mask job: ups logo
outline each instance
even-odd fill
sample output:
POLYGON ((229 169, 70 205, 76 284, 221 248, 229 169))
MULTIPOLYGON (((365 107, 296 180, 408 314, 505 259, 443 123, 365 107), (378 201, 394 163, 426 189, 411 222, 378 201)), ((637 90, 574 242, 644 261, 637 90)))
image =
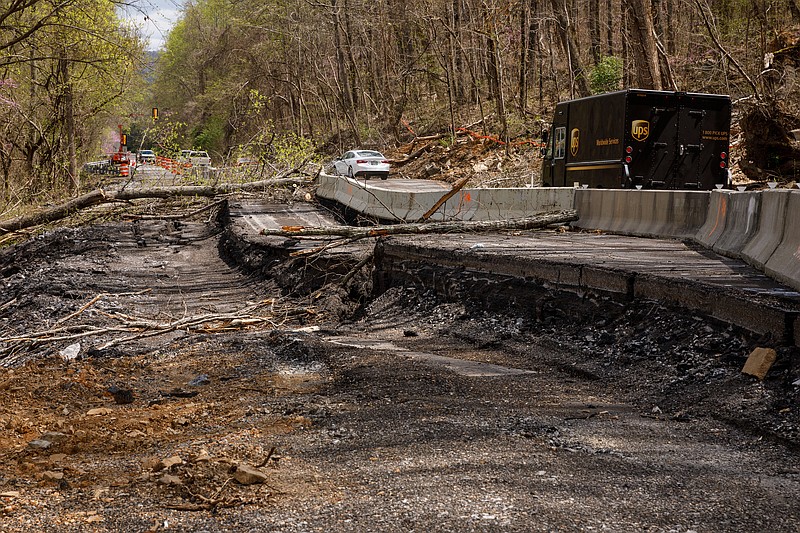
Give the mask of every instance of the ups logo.
POLYGON ((650 125, 648 121, 644 120, 636 120, 632 121, 631 132, 632 136, 636 141, 643 142, 648 138, 649 134, 650 125))
POLYGON ((573 157, 576 157, 579 147, 579 141, 580 133, 579 129, 575 128, 571 130, 570 141, 570 152, 573 157))

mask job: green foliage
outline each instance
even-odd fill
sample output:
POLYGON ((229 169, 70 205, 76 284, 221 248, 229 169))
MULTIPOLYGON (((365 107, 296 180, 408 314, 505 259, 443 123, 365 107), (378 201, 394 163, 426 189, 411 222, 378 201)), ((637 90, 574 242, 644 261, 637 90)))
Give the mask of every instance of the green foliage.
POLYGON ((218 117, 210 117, 202 126, 195 136, 192 145, 194 147, 206 150, 219 152, 223 151, 222 146, 225 134, 224 129, 224 123, 222 119, 218 117))
POLYGON ((286 167, 294 167, 300 165, 303 161, 308 160, 312 161, 320 156, 316 156, 314 143, 310 139, 303 137, 291 132, 289 132, 276 139, 273 143, 275 151, 275 161, 279 164, 286 167))
POLYGON ((604 56, 595 68, 592 69, 589 77, 590 87, 593 93, 598 94, 618 90, 622 79, 623 69, 623 63, 621 59, 613 56, 604 56))
POLYGON ((0 111, 0 181, 3 185, 5 200, 20 194, 19 200, 27 201, 75 191, 81 185, 77 176, 69 176, 82 163, 111 148, 112 142, 102 143, 110 125, 120 122, 114 117, 126 114, 125 102, 137 81, 138 58, 143 50, 142 42, 118 16, 114 4, 105 0, 66 0, 52 4, 43 2, 0 2, 0 19, 5 20, 0 36, 0 78, 7 86, 2 95, 13 103, 0 111))
POLYGON ((437 141, 439 145, 445 148, 448 148, 454 145, 455 141, 455 137, 451 134, 441 138, 437 141))
POLYGON ((153 145, 157 147, 156 151, 163 155, 176 154, 182 149, 183 144, 182 139, 183 139, 182 132, 186 126, 184 123, 165 120, 158 120, 149 131, 152 138, 153 145))

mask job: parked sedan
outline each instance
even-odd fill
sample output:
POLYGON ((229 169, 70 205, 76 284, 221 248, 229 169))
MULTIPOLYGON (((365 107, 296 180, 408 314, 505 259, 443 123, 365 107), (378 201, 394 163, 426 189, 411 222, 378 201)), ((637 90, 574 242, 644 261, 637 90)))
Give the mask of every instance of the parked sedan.
POLYGON ((137 161, 142 164, 156 164, 156 156, 153 150, 139 150, 137 153, 137 161))
POLYGON ((370 177, 379 177, 382 179, 387 179, 390 168, 390 164, 386 157, 379 152, 370 150, 354 150, 347 152, 334 161, 333 165, 335 174, 347 176, 352 178, 361 177, 366 179, 370 177))

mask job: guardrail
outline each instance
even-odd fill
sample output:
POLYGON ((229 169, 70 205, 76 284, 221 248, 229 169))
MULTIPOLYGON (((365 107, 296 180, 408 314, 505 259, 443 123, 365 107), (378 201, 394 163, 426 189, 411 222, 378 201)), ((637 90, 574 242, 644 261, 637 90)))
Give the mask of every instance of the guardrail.
POLYGON ((575 208, 581 217, 574 226, 585 229, 593 229, 629 235, 692 240, 724 256, 740 259, 800 292, 800 195, 800 190, 780 189, 757 191, 621 191, 592 189, 577 191, 575 208), (653 202, 652 196, 660 197, 660 202, 653 202), (662 224, 652 224, 654 219, 662 220, 662 224))

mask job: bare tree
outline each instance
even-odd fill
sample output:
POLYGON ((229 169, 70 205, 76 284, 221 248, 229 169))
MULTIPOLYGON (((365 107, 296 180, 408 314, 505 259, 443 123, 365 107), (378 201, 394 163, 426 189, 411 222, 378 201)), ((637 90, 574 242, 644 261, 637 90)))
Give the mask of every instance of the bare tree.
POLYGON ((584 71, 580 53, 575 41, 575 29, 566 0, 552 0, 552 5, 556 24, 555 27, 559 37, 569 68, 570 84, 571 96, 576 97, 589 96, 591 93, 584 71))
POLYGON ((652 13, 652 5, 650 0, 623 0, 623 4, 627 10, 631 48, 635 60, 637 85, 642 88, 659 90, 662 88, 661 77, 652 13))

